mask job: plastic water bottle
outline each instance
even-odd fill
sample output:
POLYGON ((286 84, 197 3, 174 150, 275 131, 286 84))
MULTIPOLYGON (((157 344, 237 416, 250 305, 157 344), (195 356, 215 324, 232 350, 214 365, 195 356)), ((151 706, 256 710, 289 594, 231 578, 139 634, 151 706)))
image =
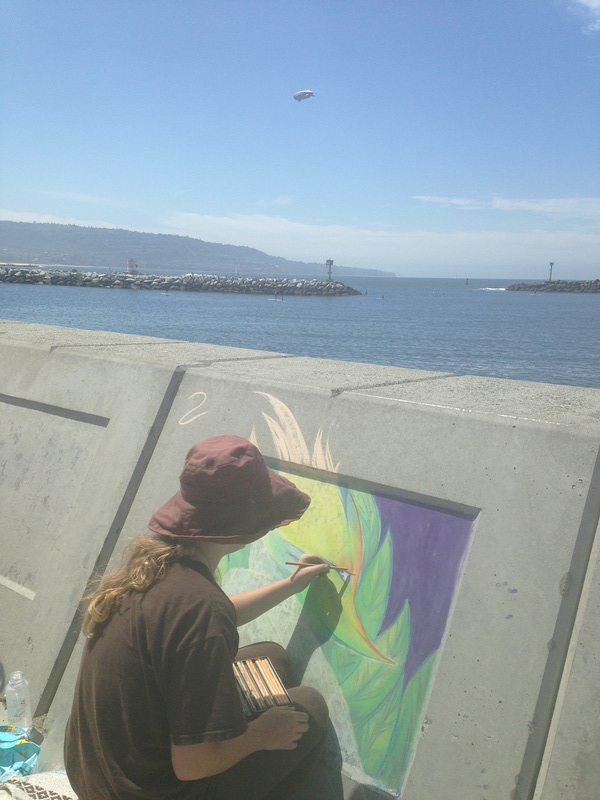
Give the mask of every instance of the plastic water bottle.
POLYGON ((29 684, 22 671, 16 671, 10 674, 8 683, 6 687, 6 699, 8 723, 19 727, 29 733, 33 727, 29 689, 29 684))

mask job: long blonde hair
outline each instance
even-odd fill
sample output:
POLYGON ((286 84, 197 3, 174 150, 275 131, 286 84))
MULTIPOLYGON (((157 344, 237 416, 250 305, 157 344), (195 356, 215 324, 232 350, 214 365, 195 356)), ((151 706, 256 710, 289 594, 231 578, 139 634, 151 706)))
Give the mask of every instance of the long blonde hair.
POLYGON ((163 579, 170 563, 197 554, 197 543, 191 542, 182 543, 157 534, 142 533, 130 542, 123 554, 119 568, 115 571, 98 579, 96 587, 83 600, 87 605, 81 630, 87 638, 92 638, 100 626, 107 621, 118 608, 123 597, 132 592, 144 592, 157 581, 163 579))

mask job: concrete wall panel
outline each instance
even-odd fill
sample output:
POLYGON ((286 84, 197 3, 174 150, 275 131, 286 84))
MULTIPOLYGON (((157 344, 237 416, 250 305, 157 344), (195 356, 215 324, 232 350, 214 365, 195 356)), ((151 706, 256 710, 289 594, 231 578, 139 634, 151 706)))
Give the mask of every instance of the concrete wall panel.
POLYGON ((216 361, 275 358, 280 354, 126 335, 4 321, 0 321, 0 502, 4 521, 0 556, 0 688, 13 669, 25 669, 31 684, 33 706, 43 713, 51 701, 77 636, 76 610, 92 572, 109 559, 140 480, 183 372, 176 371, 179 364, 210 364, 216 361))
POLYGON ((244 365, 217 364, 204 370, 188 370, 159 447, 160 475, 151 466, 132 512, 142 526, 153 496, 162 502, 177 488, 175 479, 183 452, 195 441, 227 430, 255 438, 266 456, 282 458, 267 418, 276 416, 275 400, 290 413, 288 451, 283 460, 310 466, 315 441, 326 439, 340 474, 396 491, 403 496, 445 508, 477 510, 475 530, 431 694, 422 735, 403 796, 414 798, 437 796, 475 797, 485 785, 494 797, 512 792, 533 730, 549 725, 548 715, 533 724, 550 649, 563 647, 567 631, 555 630, 569 570, 598 449, 598 431, 586 428, 598 395, 584 390, 580 417, 569 407, 566 422, 556 422, 557 408, 551 402, 544 413, 544 387, 537 391, 537 405, 523 403, 523 410, 535 411, 535 419, 496 398, 497 412, 489 409, 490 393, 482 394, 488 406, 480 411, 469 392, 468 380, 432 374, 408 375, 403 371, 374 374, 360 365, 317 364, 312 372, 310 360, 297 359, 280 364, 271 361, 244 365), (447 385, 452 398, 444 407, 430 400, 447 385), (451 390, 455 379, 462 382, 462 405, 451 390))
POLYGON ((20 668, 30 677, 34 707, 42 697, 62 648, 81 597, 98 559, 110 550, 124 520, 123 504, 131 490, 131 481, 172 378, 171 369, 96 360, 51 349, 12 346, 6 342, 0 350, 0 407, 2 413, 0 431, 0 500, 3 510, 3 545, 0 555, 0 589, 3 612, 0 618, 1 661, 4 673, 20 668))
MULTIPOLYGON (((86 477, 93 473, 94 460, 105 433, 104 428, 56 416, 44 411, 10 407, 3 409, 3 422, 1 435, 0 496, 4 523, 3 543, 0 555, 0 593, 3 611, 0 620, 3 665, 7 673, 20 667, 25 670, 33 686, 35 703, 39 699, 85 584, 81 582, 81 533, 73 516, 77 511, 76 499, 86 477)), ((99 549, 98 541, 90 543, 93 552, 99 549)))
POLYGON ((577 800, 596 797, 600 790, 600 761, 597 756, 600 737, 600 528, 596 535, 579 608, 558 696, 538 784, 536 788, 535 800, 577 800))

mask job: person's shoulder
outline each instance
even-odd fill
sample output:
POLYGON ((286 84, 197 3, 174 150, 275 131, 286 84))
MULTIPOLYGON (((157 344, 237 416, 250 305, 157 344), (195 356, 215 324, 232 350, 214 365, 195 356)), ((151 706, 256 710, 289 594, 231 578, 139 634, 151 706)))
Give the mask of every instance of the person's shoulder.
POLYGON ((170 565, 164 577, 153 586, 161 594, 174 596, 181 601, 188 599, 192 602, 197 599, 202 601, 221 591, 207 568, 202 563, 190 560, 178 561, 170 565))
POLYGON ((201 563, 190 559, 174 563, 169 569, 163 581, 163 593, 175 601, 180 608, 187 607, 196 614, 209 616, 214 615, 228 619, 234 619, 233 605, 227 596, 218 585, 207 567, 201 563))
POLYGON ((232 603, 215 582, 208 570, 199 569, 186 561, 171 564, 163 578, 155 583, 145 592, 133 598, 132 614, 135 623, 149 640, 162 642, 166 648, 169 642, 185 640, 191 645, 227 630, 229 636, 236 627, 235 611, 232 603))
POLYGON ((206 584, 218 588, 214 579, 209 569, 206 565, 199 561, 190 558, 181 560, 175 561, 169 565, 165 578, 175 582, 206 584))

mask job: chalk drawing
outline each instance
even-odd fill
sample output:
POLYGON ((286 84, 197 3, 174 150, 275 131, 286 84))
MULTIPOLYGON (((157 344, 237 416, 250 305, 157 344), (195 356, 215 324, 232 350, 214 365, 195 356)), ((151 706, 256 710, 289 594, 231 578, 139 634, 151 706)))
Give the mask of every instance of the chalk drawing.
MULTIPOLYGON (((312 504, 300 521, 271 533, 258 543, 228 557, 221 567, 224 582, 244 572, 260 570, 262 579, 277 580, 295 568, 285 566, 285 561, 295 561, 303 553, 317 553, 354 574, 350 579, 333 572, 297 597, 300 615, 309 626, 342 700, 331 711, 336 731, 350 722, 353 753, 344 750, 344 759, 366 781, 399 796, 414 749, 457 583, 473 527, 473 519, 440 509, 350 485, 340 485, 328 443, 324 443, 322 430, 318 432, 311 452, 290 409, 275 397, 262 393, 275 415, 263 413, 280 459, 329 471, 332 481, 280 471, 311 496, 312 504), (252 558, 252 549, 260 548, 260 559, 252 558)), ((283 630, 290 626, 287 616, 278 627, 283 630)))
POLYGON ((187 425, 210 412, 207 410, 194 415, 194 412, 201 408, 204 404, 206 402, 207 396, 205 392, 200 391, 192 394, 188 399, 191 400, 194 398, 201 398, 201 401, 195 406, 184 414, 179 421, 180 426, 187 425))
POLYGON ((30 600, 34 600, 37 593, 33 591, 22 585, 17 583, 2 575, 0 575, 0 585, 2 585, 14 592, 30 600))

